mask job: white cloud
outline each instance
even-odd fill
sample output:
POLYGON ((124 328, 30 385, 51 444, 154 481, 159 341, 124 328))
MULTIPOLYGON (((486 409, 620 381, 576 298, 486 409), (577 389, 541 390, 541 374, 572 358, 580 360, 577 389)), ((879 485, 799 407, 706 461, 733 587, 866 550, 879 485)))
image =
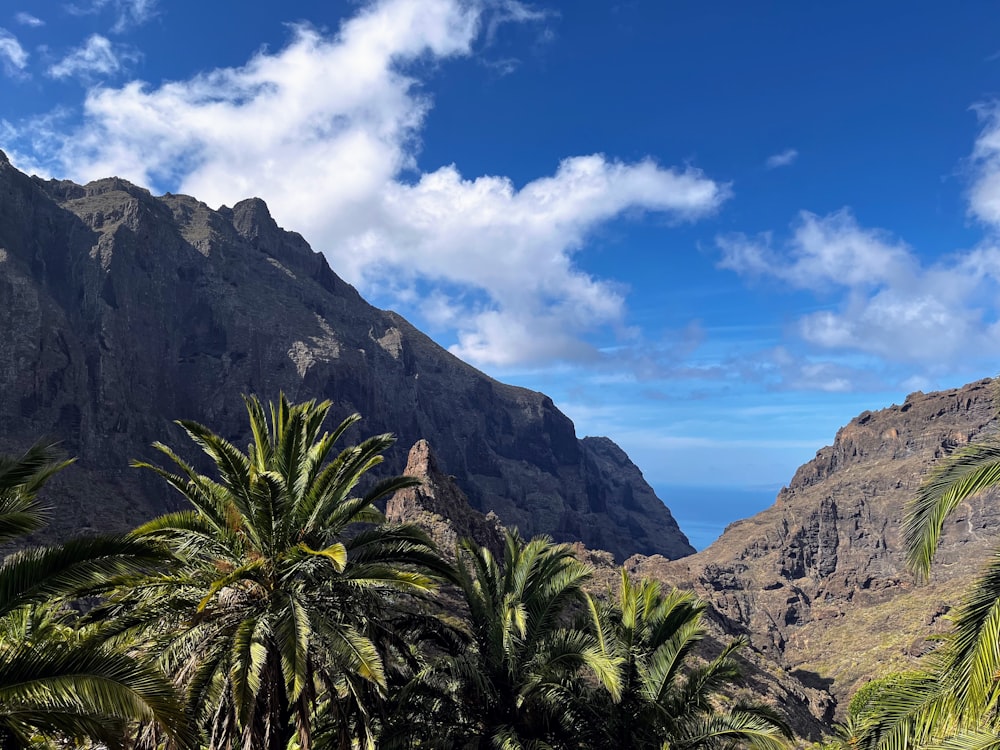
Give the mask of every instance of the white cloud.
POLYGON ((158 0, 89 0, 91 1, 78 4, 73 3, 65 6, 69 12, 78 15, 95 15, 109 10, 115 15, 111 31, 115 33, 121 33, 132 27, 144 24, 152 19, 157 13, 158 0))
POLYGON ((891 362, 919 363, 932 372, 948 371, 964 358, 994 359, 1000 352, 1000 310, 996 302, 1000 288, 1000 248, 989 245, 941 259, 932 265, 923 265, 910 248, 881 231, 860 227, 850 213, 845 210, 823 217, 803 212, 786 247, 775 250, 770 235, 755 240, 741 235, 717 238, 722 255, 719 265, 744 275, 771 276, 799 289, 839 295, 835 306, 803 316, 796 327, 804 340, 822 349, 864 352, 891 362))
POLYGON ((977 110, 981 120, 984 124, 974 146, 971 162, 974 170, 974 179, 968 195, 970 214, 996 229, 1000 228, 1000 104, 994 103, 993 105, 980 107, 977 110))
POLYGON ((771 169, 789 166, 797 160, 799 153, 795 148, 789 148, 779 153, 775 154, 768 157, 765 162, 766 168, 771 169))
POLYGON ((800 213, 787 253, 779 253, 771 248, 771 235, 765 235, 754 241, 740 234, 719 238, 718 243, 723 252, 719 266, 744 274, 777 276, 799 288, 821 290, 836 286, 849 287, 873 287, 912 274, 915 261, 908 247, 894 240, 884 231, 861 228, 849 211, 844 209, 824 217, 807 212, 800 213))
POLYGON ((0 61, 6 74, 10 76, 20 75, 27 65, 29 55, 24 49, 14 35, 5 29, 0 28, 0 61))
POLYGON ((499 29, 504 25, 510 23, 540 23, 554 15, 553 11, 546 9, 539 9, 517 0, 495 0, 492 10, 486 22, 485 39, 486 44, 492 44, 496 37, 499 29))
POLYGON ((580 343, 580 335, 598 325, 622 325, 625 297, 613 284, 590 277, 573 266, 572 252, 582 246, 589 231, 600 223, 633 208, 667 212, 679 217, 695 217, 720 204, 725 191, 695 170, 666 170, 649 161, 627 165, 593 155, 563 160, 554 176, 536 179, 517 191, 507 178, 485 177, 465 181, 453 166, 424 175, 416 185, 390 184, 382 198, 381 217, 375 228, 348 241, 341 263, 349 265, 359 259, 365 264, 350 275, 357 277, 382 273, 386 263, 405 275, 411 263, 421 276, 487 291, 492 303, 485 309, 466 312, 459 326, 456 354, 483 364, 509 365, 521 362, 594 357, 596 352, 580 343))
MULTIPOLYGON (((409 179, 420 130, 430 103, 406 68, 410 62, 470 55, 475 41, 494 20, 487 10, 456 0, 385 0, 365 7, 332 37, 302 25, 284 50, 257 53, 244 67, 221 69, 154 88, 136 80, 120 88, 94 88, 86 97, 84 126, 49 151, 51 170, 84 180, 115 174, 143 185, 189 193, 213 205, 230 204, 252 194, 265 198, 278 222, 300 231, 330 258, 334 270, 368 291, 385 289, 388 282, 405 292, 418 283, 432 290, 426 313, 455 332, 455 352, 482 364, 508 365, 520 362, 594 357, 596 353, 583 339, 596 328, 619 330, 624 317, 624 292, 614 283, 591 276, 576 266, 573 257, 597 226, 626 212, 656 211, 678 220, 691 220, 718 209, 729 190, 692 168, 663 168, 650 159, 628 164, 596 154, 566 158, 551 175, 539 177, 518 188, 505 176, 464 177, 454 164, 409 179)), ((501 5, 507 21, 535 13, 517 2, 501 5)))
POLYGON ((21 11, 15 15, 15 19, 19 24, 30 27, 40 27, 45 25, 45 22, 41 19, 29 13, 21 11))
POLYGON ((107 76, 120 72, 123 68, 123 60, 134 60, 134 55, 116 50, 108 38, 93 33, 80 47, 73 50, 64 58, 50 67, 47 74, 58 79, 73 77, 89 80, 96 76, 107 76))
POLYGON ((806 357, 794 354, 783 346, 778 346, 757 356, 744 371, 747 379, 757 379, 770 385, 785 390, 818 391, 828 393, 842 393, 864 391, 875 391, 885 389, 887 385, 878 372, 877 363, 852 364, 829 359, 806 357))
POLYGON ((119 31, 133 24, 139 25, 147 22, 156 16, 158 0, 120 0, 116 4, 119 15, 116 24, 119 31))

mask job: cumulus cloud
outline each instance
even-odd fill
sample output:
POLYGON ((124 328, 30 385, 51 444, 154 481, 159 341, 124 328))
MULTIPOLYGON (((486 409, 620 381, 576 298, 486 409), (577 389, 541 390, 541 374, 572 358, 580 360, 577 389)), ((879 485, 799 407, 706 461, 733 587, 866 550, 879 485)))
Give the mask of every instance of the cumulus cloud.
POLYGON ((30 27, 40 27, 45 25, 45 22, 41 19, 29 13, 21 11, 15 14, 15 19, 19 24, 30 27))
POLYGON ((770 233, 754 239, 738 234, 721 237, 716 240, 723 254, 718 266, 743 274, 776 276, 802 289, 823 290, 835 286, 860 287, 878 286, 912 273, 915 260, 909 248, 884 231, 862 228, 848 210, 844 209, 824 217, 803 211, 794 227, 790 243, 784 251, 774 250, 770 233))
MULTIPOLYGON (((676 221, 694 220, 719 208, 729 191, 694 168, 666 168, 649 159, 627 164, 600 154, 567 157, 554 171, 517 188, 507 176, 464 176, 455 164, 413 176, 420 131, 431 104, 412 73, 414 62, 471 55, 475 42, 495 21, 488 8, 454 0, 386 0, 368 5, 331 36, 307 26, 295 27, 289 45, 275 52, 261 51, 242 67, 221 69, 154 88, 137 80, 119 88, 93 88, 86 97, 83 127, 47 148, 50 170, 84 180, 115 174, 147 186, 190 193, 213 205, 230 204, 252 194, 265 198, 278 222, 300 231, 330 258, 333 269, 366 291, 384 291, 389 284, 412 300, 427 299, 425 313, 454 332, 456 353, 482 364, 502 365, 597 356, 584 338, 597 328, 619 330, 624 320, 624 291, 608 280, 593 277, 575 265, 574 256, 597 226, 624 213, 659 212, 676 221)), ((519 3, 500 4, 505 22, 534 19, 534 11, 519 3)))
POLYGON ((590 229, 628 209, 647 209, 689 218, 701 215, 722 201, 723 189, 695 170, 664 169, 649 161, 626 165, 598 155, 564 159, 554 175, 537 179, 516 191, 509 179, 494 176, 465 181, 452 165, 423 176, 414 186, 391 184, 382 199, 382 218, 372 230, 348 243, 343 261, 349 266, 355 258, 366 262, 352 274, 361 277, 387 263, 403 271, 416 259, 417 272, 424 276, 488 291, 492 304, 483 309, 459 316, 457 354, 478 362, 500 365, 557 358, 578 359, 597 355, 579 341, 580 334, 598 325, 622 325, 625 297, 613 284, 593 278, 573 267, 572 252, 582 246, 590 229))
POLYGON ((795 162, 799 155, 798 151, 793 148, 789 148, 779 153, 774 154, 768 157, 765 162, 766 168, 771 169, 788 166, 795 162))
POLYGON ((1000 288, 1000 248, 987 243, 973 250, 948 256, 931 265, 922 264, 911 248, 880 230, 862 228, 846 209, 824 217, 802 213, 788 242, 776 248, 770 235, 752 238, 737 234, 717 239, 722 255, 719 265, 744 275, 776 278, 794 287, 837 299, 833 306, 801 317, 796 327, 803 340, 823 349, 862 352, 878 356, 886 361, 917 363, 933 371, 947 371, 960 358, 995 358, 1000 351, 1000 326, 996 301, 1000 288))
POLYGON ((0 61, 6 74, 10 76, 17 76, 26 68, 29 56, 15 36, 6 29, 0 28, 0 61))
POLYGON ((117 50, 107 38, 98 34, 93 34, 80 46, 74 49, 61 60, 49 67, 48 73, 52 78, 63 79, 73 77, 89 80, 95 77, 114 75, 122 70, 124 61, 133 60, 135 57, 133 53, 117 50))

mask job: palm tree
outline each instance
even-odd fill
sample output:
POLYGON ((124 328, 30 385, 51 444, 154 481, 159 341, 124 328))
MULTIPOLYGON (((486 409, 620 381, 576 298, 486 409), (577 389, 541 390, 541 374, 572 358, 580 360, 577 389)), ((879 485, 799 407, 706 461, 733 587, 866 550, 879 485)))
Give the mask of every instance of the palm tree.
MULTIPOLYGON (((945 648, 939 650, 940 668, 954 695, 954 705, 961 718, 975 724, 996 714, 999 693, 995 675, 1000 673, 1000 550, 997 550, 965 596, 953 620, 953 626, 945 648)), ((969 446, 942 461, 922 485, 908 508, 903 527, 908 564, 919 579, 927 578, 946 517, 964 501, 1000 483, 1000 440, 993 440, 969 446)))
POLYGON ((930 668, 890 674, 873 680, 859 689, 851 699, 845 724, 840 727, 841 746, 849 750, 908 750, 937 744, 935 740, 948 736, 955 738, 963 731, 953 721, 954 714, 950 686, 937 672, 932 662, 930 668))
POLYGON ((439 655, 431 660, 399 697, 401 715, 382 739, 381 747, 474 748, 539 748, 580 747, 581 738, 583 678, 595 680, 616 696, 618 688, 617 665, 591 633, 570 625, 573 608, 581 609, 585 599, 581 587, 592 571, 576 559, 570 546, 554 544, 543 536, 524 543, 516 531, 507 531, 503 561, 498 561, 489 550, 465 539, 457 550, 456 577, 460 598, 468 613, 465 622, 438 632, 439 655))
POLYGON ((696 649, 705 635, 701 619, 706 605, 690 593, 674 590, 664 596, 658 583, 649 579, 635 582, 623 568, 617 600, 601 604, 588 597, 593 627, 604 650, 618 662, 621 677, 619 694, 611 702, 596 694, 594 718, 605 740, 600 744, 630 750, 669 748, 685 750, 747 746, 764 750, 776 750, 785 746, 784 738, 790 737, 790 730, 774 711, 762 705, 737 701, 723 707, 722 692, 733 686, 740 673, 733 656, 746 642, 734 639, 714 660, 695 664, 696 649))
POLYGON ((342 718, 340 740, 347 748, 355 738, 368 747, 374 743, 372 706, 364 704, 385 687, 385 665, 369 630, 403 591, 428 592, 434 585, 429 572, 443 568, 428 538, 413 526, 386 526, 375 502, 416 481, 397 476, 377 482, 361 495, 353 494, 365 474, 383 461, 382 452, 393 443, 392 435, 378 435, 333 455, 334 445, 360 417, 350 416, 331 432, 320 432, 332 405, 329 401, 290 405, 282 394, 267 416, 256 397, 245 398, 253 439, 246 454, 202 425, 187 421, 178 423, 213 462, 217 479, 200 473, 164 444, 154 446, 177 466, 177 473, 145 463, 135 464, 155 471, 186 498, 192 507, 154 520, 135 530, 134 537, 163 543, 186 564, 170 574, 131 581, 118 598, 111 618, 119 632, 134 630, 154 639, 163 668, 183 688, 188 707, 197 712, 211 748, 251 747, 284 750, 294 736, 303 750, 311 748, 316 706, 342 718))
MULTIPOLYGON (((152 570, 163 564, 163 555, 144 543, 111 536, 74 540, 57 547, 26 550, 7 557, 0 566, 0 747, 26 747, 38 734, 100 741, 110 747, 120 746, 129 720, 158 721, 180 747, 191 747, 195 743, 170 683, 150 665, 76 636, 59 604, 48 604, 54 598, 96 594, 117 576, 152 570)), ((36 499, 36 493, 50 476, 72 462, 56 460, 54 445, 37 444, 20 457, 0 457, 0 540, 7 542, 42 527, 48 512, 36 499)))
MULTIPOLYGON (((924 670, 899 676, 881 686, 861 724, 860 736, 864 747, 894 750, 924 745, 973 748, 984 744, 984 737, 995 737, 1000 724, 997 676, 1000 672, 1000 551, 996 551, 957 609, 950 630, 940 647, 931 654, 924 670)), ((946 518, 963 502, 1000 483, 1000 441, 994 439, 971 445, 944 459, 924 481, 906 511, 902 530, 908 565, 918 579, 927 579, 946 518)))

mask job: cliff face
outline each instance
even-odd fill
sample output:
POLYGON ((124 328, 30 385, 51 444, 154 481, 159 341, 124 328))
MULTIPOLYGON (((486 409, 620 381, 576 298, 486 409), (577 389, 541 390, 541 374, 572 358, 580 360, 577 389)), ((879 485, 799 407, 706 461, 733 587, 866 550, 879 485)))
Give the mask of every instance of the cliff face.
MULTIPOLYGON (((43 435, 60 438, 66 451, 81 458, 56 484, 62 504, 54 532, 128 527, 172 506, 173 500, 155 480, 128 468, 128 459, 148 457, 154 439, 182 447, 184 440, 170 421, 191 418, 244 445, 247 441, 242 393, 274 399, 281 389, 292 399, 332 398, 338 419, 357 410, 366 418, 352 439, 376 432, 395 432, 404 447, 426 437, 435 447, 443 470, 455 477, 475 507, 531 534, 547 532, 559 540, 580 540, 623 557, 637 552, 677 557, 693 551, 669 513, 624 454, 608 440, 577 440, 572 422, 542 394, 498 383, 452 356, 396 314, 371 307, 298 235, 278 228, 262 201, 253 199, 215 211, 187 196, 158 197, 117 178, 81 185, 26 177, 0 155, 0 451, 16 451, 43 435)), ((406 449, 397 446, 388 457, 388 470, 403 471, 406 449)))
POLYGON ((986 560, 990 550, 1000 542, 1000 509, 995 492, 965 504, 948 522, 928 585, 917 586, 906 569, 899 528, 905 507, 935 459, 996 430, 997 381, 985 380, 951 391, 910 395, 903 405, 861 414, 838 432, 834 444, 819 451, 816 458, 801 467, 770 508, 749 519, 732 524, 712 547, 681 561, 633 558, 630 567, 694 589, 710 600, 729 631, 745 633, 758 648, 808 684, 829 689, 841 702, 866 679, 907 665, 932 646, 927 637, 947 626, 945 615, 986 560))

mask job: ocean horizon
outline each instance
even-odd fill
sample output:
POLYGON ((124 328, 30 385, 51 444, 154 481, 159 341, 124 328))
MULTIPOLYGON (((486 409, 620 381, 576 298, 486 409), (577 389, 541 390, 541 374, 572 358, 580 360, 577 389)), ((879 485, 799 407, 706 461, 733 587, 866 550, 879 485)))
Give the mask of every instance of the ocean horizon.
POLYGON ((753 487, 711 486, 697 486, 666 484, 655 484, 654 490, 671 512, 681 529, 695 548, 700 551, 707 547, 718 538, 730 523, 750 517, 773 504, 782 485, 753 487))

